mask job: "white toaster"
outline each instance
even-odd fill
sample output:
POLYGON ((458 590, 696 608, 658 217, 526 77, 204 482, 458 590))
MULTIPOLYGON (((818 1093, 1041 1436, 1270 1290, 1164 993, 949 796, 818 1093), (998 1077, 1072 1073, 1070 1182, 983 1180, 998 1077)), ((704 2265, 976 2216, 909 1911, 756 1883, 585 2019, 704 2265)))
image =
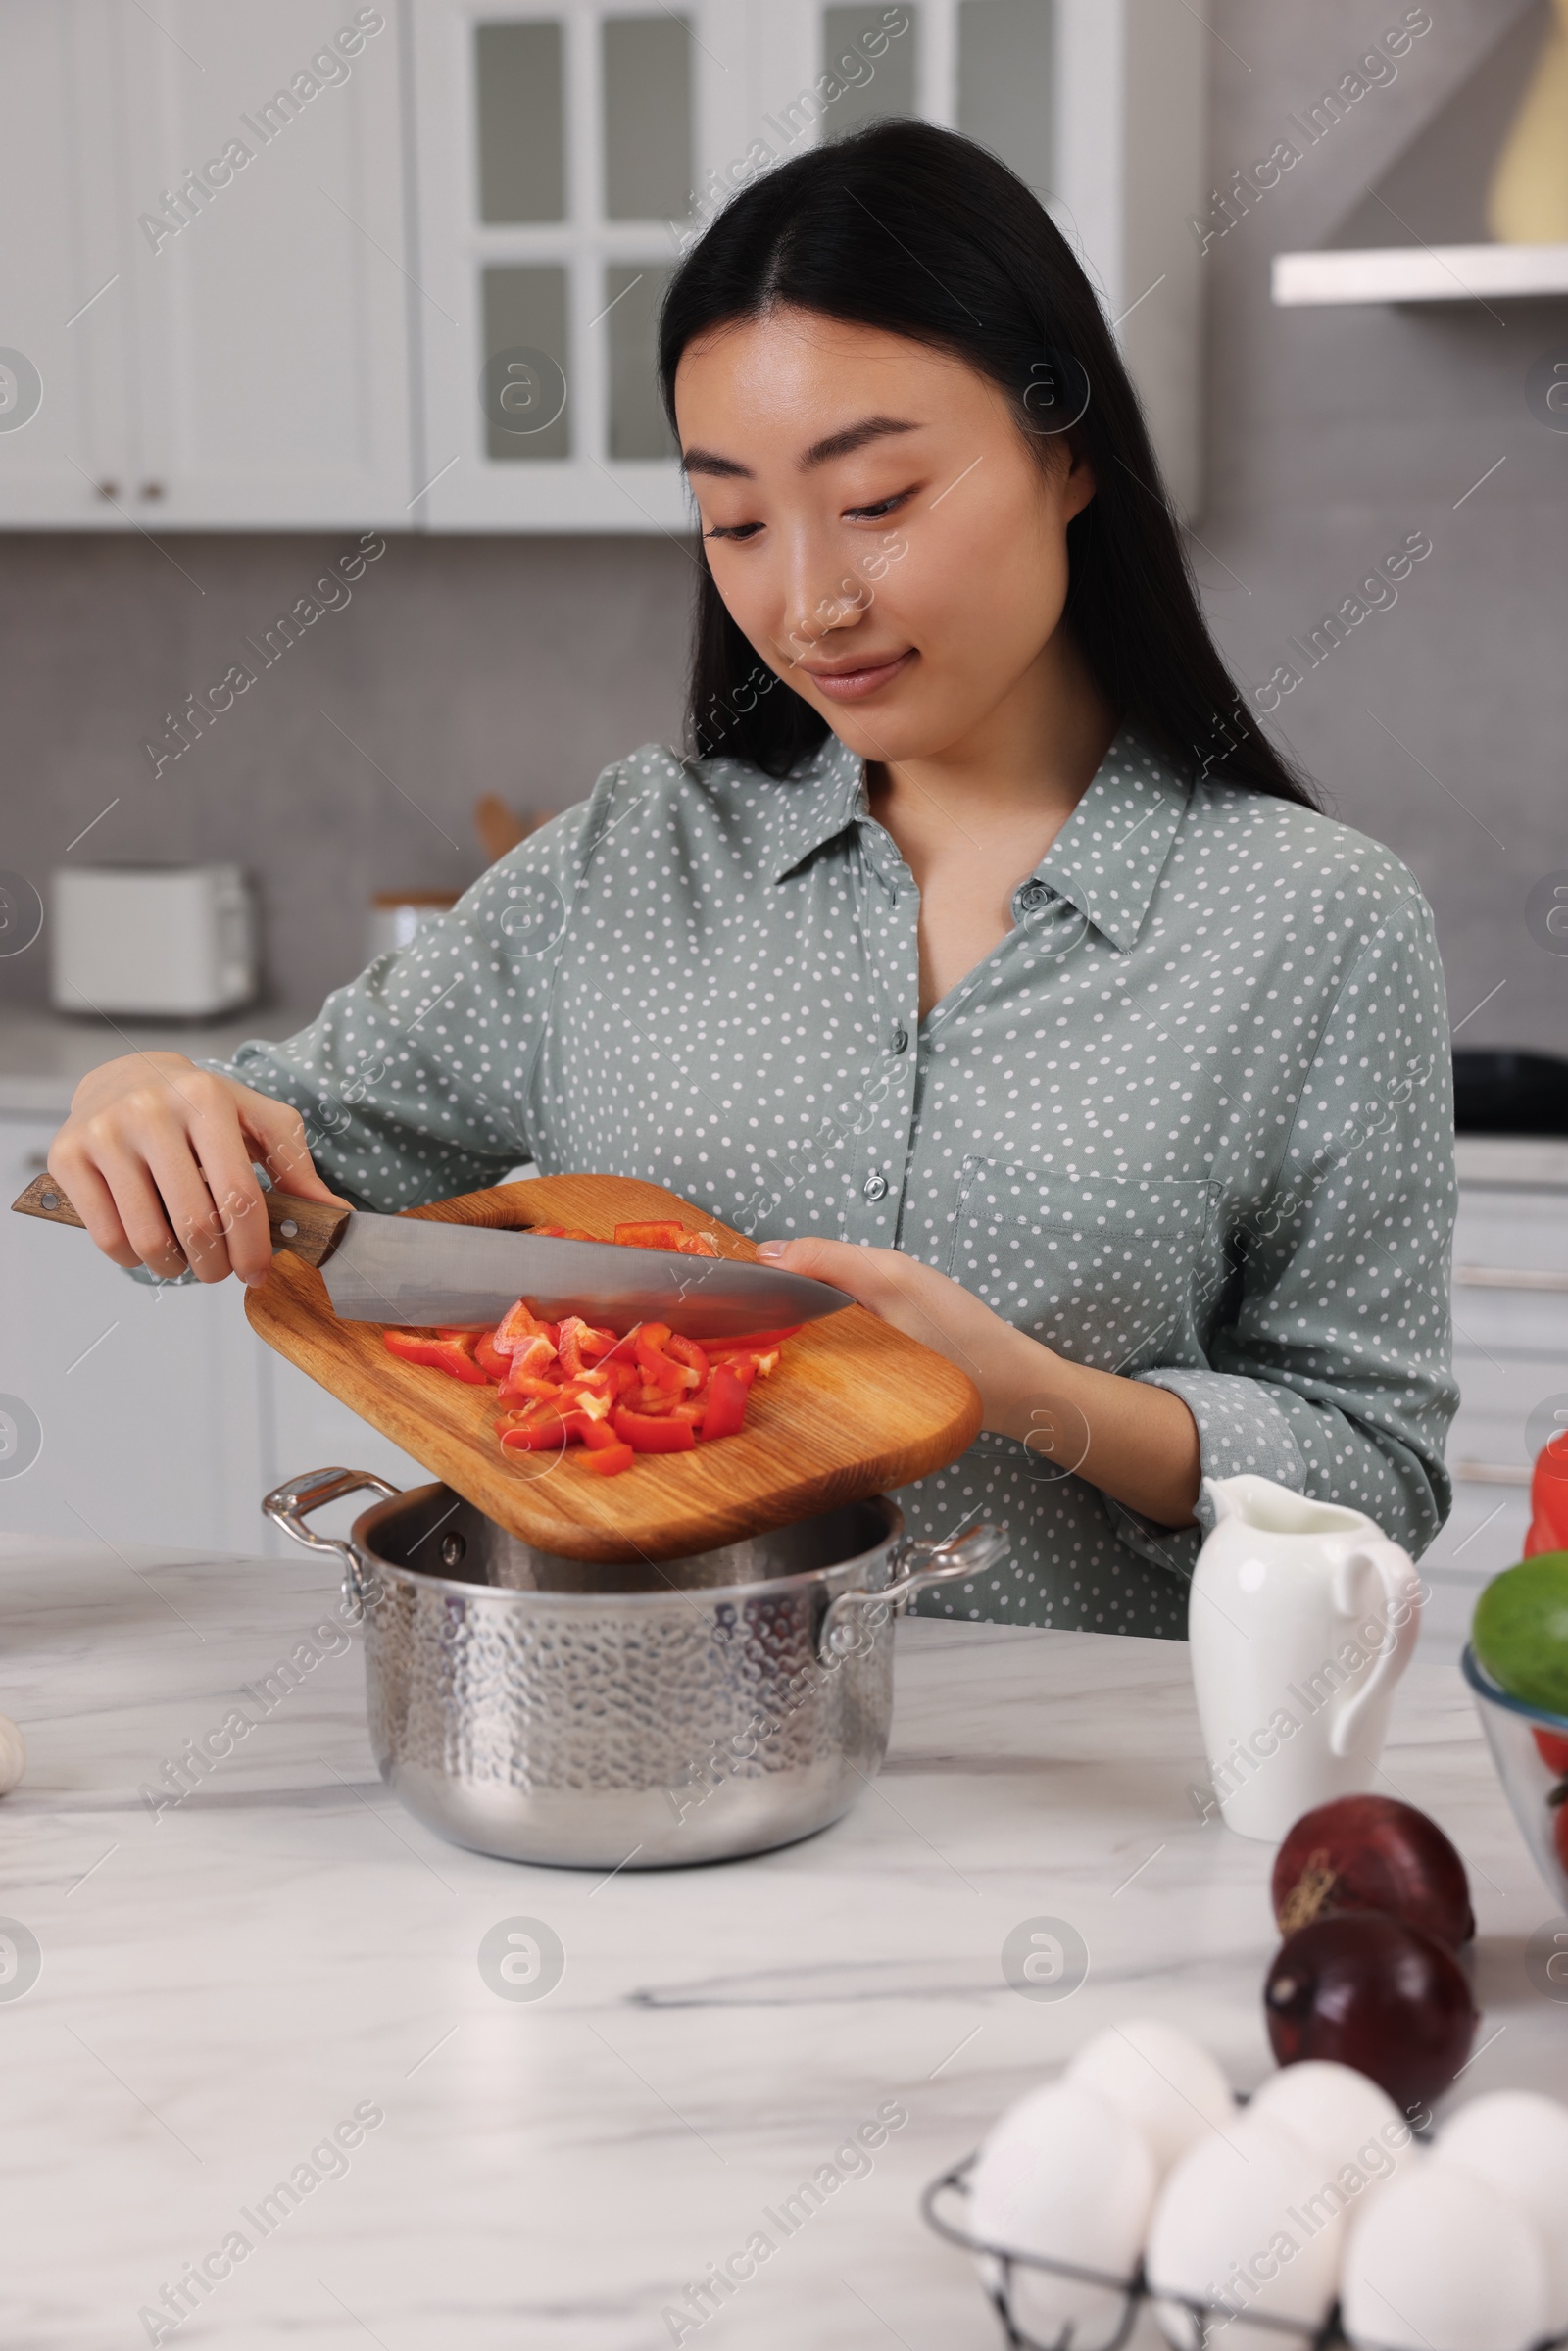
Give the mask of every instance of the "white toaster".
POLYGON ((56 1009, 78 1014, 96 1012, 171 1017, 212 1015, 249 1002, 256 989, 255 922, 251 891, 242 870, 230 863, 195 867, 121 866, 61 868, 53 874, 50 936, 51 998, 56 1009))

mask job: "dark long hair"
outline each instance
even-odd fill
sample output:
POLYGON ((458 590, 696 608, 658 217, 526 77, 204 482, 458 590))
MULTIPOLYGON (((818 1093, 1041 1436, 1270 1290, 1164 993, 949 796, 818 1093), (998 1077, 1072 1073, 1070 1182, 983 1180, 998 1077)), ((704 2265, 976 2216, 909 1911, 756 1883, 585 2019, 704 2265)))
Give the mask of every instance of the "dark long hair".
MULTIPOLYGON (((956 356, 1006 390, 1030 438, 1079 415, 1070 437, 1093 467, 1097 494, 1067 529, 1070 578, 1064 616, 1106 701, 1178 766, 1311 807, 1315 793, 1262 731, 1209 634, 1137 398, 1088 278, 1033 193, 998 159, 961 135, 914 120, 886 120, 780 164, 734 196, 673 274, 661 315, 659 363, 662 396, 673 428, 675 368, 693 338, 774 306, 791 306, 888 331, 956 356)), ((829 733, 824 717, 764 666, 726 612, 701 549, 688 730, 698 756, 723 752, 782 777, 829 733)))

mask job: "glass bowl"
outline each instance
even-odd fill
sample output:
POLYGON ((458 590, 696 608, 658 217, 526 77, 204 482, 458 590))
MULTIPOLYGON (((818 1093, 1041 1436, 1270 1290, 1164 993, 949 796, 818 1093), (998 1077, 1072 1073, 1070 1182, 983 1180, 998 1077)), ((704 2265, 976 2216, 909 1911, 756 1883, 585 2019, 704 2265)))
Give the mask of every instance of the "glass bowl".
POLYGON ((1533 1705, 1504 1691, 1491 1679, 1467 1643, 1461 1658, 1462 1671, 1474 1694, 1493 1759, 1512 1812, 1541 1876, 1564 1912, 1568 1912, 1568 1718, 1533 1705))

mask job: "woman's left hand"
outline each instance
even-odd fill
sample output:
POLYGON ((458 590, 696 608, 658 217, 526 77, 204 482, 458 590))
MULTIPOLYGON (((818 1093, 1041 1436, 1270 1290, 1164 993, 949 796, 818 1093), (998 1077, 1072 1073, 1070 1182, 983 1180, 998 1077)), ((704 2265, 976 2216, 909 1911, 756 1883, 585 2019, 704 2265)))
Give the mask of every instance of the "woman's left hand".
POLYGON ((1075 1363, 1020 1332, 951 1277, 902 1252, 813 1238, 760 1245, 761 1260, 831 1284, 965 1372, 981 1395, 984 1428, 1026 1445, 1041 1462, 1081 1478, 1167 1528, 1191 1525, 1200 1486, 1200 1447, 1194 1416, 1180 1396, 1164 1389, 1075 1363))
POLYGON ((847 1291, 856 1300, 965 1372, 981 1395, 985 1429, 1019 1437, 1030 1432, 1029 1405, 1025 1403, 1019 1428, 1019 1388, 1033 1388, 1035 1401, 1041 1396, 1041 1375, 1054 1359, 1048 1350, 1026 1338, 956 1281, 933 1267, 899 1251, 812 1238, 789 1242, 766 1241, 758 1249, 760 1259, 847 1291))

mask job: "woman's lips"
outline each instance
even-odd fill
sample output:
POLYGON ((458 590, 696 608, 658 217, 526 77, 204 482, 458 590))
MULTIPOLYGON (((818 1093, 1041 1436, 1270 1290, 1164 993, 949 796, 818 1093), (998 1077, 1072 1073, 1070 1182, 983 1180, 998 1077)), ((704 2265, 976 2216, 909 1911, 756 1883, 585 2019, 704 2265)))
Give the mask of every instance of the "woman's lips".
POLYGON ((851 668, 843 667, 830 671, 815 669, 804 665, 815 688, 830 699, 846 702, 863 699, 877 691, 902 671, 916 656, 913 648, 890 659, 851 668))

